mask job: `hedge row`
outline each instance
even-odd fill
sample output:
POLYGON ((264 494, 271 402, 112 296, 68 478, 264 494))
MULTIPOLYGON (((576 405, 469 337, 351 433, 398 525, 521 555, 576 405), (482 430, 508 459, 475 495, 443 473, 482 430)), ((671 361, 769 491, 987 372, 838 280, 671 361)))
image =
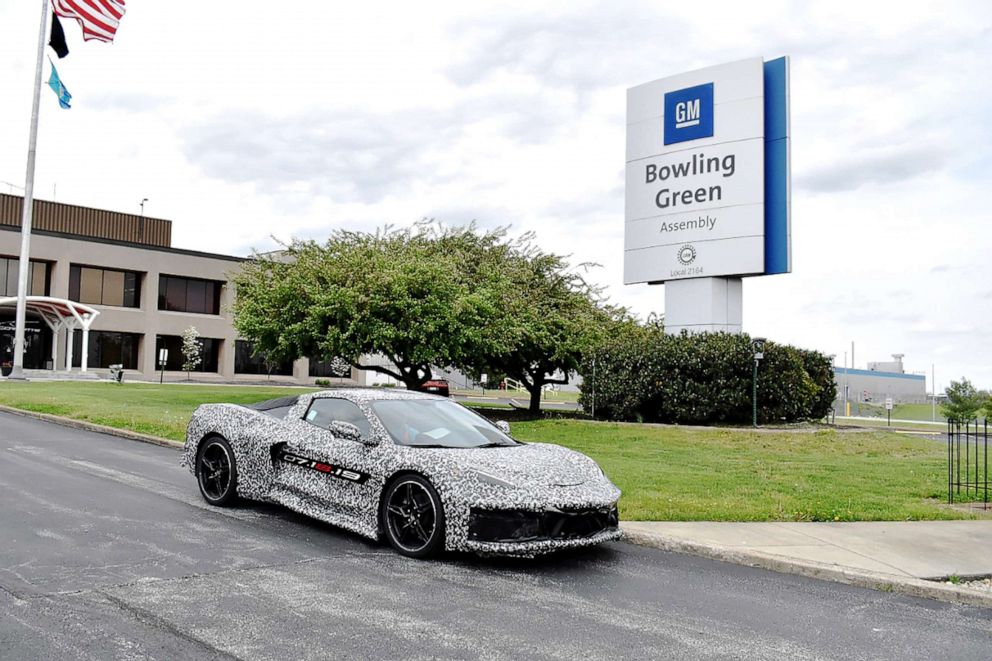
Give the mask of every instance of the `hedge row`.
MULTIPOLYGON (((689 424, 749 424, 752 419, 752 377, 754 349, 751 338, 746 334, 708 333, 669 335, 658 325, 628 324, 586 357, 580 369, 583 380, 579 402, 586 412, 591 412, 595 394, 595 417, 616 420, 689 424)), ((826 415, 836 395, 831 359, 821 353, 766 341, 757 379, 759 423, 788 422, 819 419, 826 415)))

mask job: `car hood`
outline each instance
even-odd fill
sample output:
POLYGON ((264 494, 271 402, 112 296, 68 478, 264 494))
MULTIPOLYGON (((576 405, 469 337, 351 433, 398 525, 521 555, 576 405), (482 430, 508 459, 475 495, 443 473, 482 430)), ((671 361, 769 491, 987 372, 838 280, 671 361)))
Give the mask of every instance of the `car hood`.
POLYGON ((536 443, 516 446, 444 450, 461 468, 483 472, 525 488, 533 486, 548 487, 568 487, 580 485, 593 480, 605 479, 593 460, 578 452, 556 445, 536 443))

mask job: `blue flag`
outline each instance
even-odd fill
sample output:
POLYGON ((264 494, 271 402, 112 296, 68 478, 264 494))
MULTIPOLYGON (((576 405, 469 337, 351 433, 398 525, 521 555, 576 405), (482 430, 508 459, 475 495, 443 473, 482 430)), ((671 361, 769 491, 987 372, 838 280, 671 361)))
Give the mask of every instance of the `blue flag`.
POLYGON ((66 109, 70 108, 71 95, 64 85, 61 81, 54 65, 50 59, 51 69, 51 74, 48 83, 49 87, 56 93, 61 107, 66 109))

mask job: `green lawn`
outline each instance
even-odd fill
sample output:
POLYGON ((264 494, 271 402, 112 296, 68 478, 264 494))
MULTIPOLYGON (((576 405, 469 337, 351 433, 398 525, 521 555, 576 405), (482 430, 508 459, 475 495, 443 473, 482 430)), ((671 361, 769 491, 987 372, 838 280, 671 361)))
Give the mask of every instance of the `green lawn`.
MULTIPOLYGON (((896 404, 893 408, 891 417, 908 420, 932 421, 934 412, 932 404, 896 404)), ((936 422, 941 423, 946 423, 946 419, 941 413, 939 404, 936 408, 936 422)))
MULTIPOLYGON (((484 393, 481 389, 452 389, 453 394, 477 396, 497 397, 510 397, 525 401, 529 401, 530 394, 526 391, 485 389, 484 393)), ((556 391, 546 390, 542 397, 542 401, 553 402, 560 402, 577 403, 580 392, 575 391, 556 391)))
POLYGON ((946 450, 940 443, 884 432, 753 432, 745 430, 704 430, 662 426, 599 423, 565 420, 515 423, 512 432, 522 440, 557 442, 591 455, 622 490, 621 517, 636 520, 816 521, 891 520, 963 518, 929 500, 946 498, 946 450))
POLYGON ((185 437, 185 429, 192 411, 200 404, 215 402, 252 403, 314 389, 285 387, 223 386, 172 384, 118 384, 108 381, 79 382, 35 381, 20 383, 0 382, 0 404, 33 411, 59 415, 182 441, 185 437))
POLYGON ((886 418, 848 418, 838 416, 834 422, 839 426, 868 427, 884 429, 888 428, 915 431, 925 431, 941 433, 946 431, 946 422, 941 422, 933 423, 926 421, 918 421, 906 422, 898 421, 893 417, 893 422, 889 425, 886 418))
MULTIPOLYGON (((531 422, 513 422, 513 434, 522 440, 556 442, 592 455, 623 491, 621 517, 640 520, 829 521, 964 518, 962 514, 937 506, 946 495, 945 450, 941 443, 880 431, 753 432, 749 430, 691 429, 667 426, 601 423, 577 420, 549 419, 531 422)), ((119 385, 108 382, 0 382, 0 404, 71 417, 182 441, 189 414, 198 404, 210 402, 249 403, 305 390, 277 387, 128 384, 119 385)))
MULTIPOLYGON (((933 408, 931 404, 906 403, 908 404, 897 404, 893 406, 891 417, 895 419, 920 421, 925 422, 932 422, 933 408)), ((884 404, 852 403, 852 415, 871 416, 886 419, 887 413, 884 404)), ((936 409, 936 423, 946 423, 946 418, 941 414, 939 404, 936 409)))

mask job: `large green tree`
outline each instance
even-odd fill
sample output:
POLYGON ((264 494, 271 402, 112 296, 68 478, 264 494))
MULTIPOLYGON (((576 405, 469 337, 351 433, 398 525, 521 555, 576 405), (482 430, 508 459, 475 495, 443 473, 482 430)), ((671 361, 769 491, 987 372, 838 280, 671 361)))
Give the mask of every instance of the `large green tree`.
POLYGON ((357 368, 372 370, 395 378, 414 390, 432 377, 432 368, 471 364, 475 356, 505 353, 516 332, 504 314, 510 296, 506 278, 499 273, 499 256, 507 247, 504 231, 478 232, 475 227, 447 228, 434 223, 423 223, 408 229, 387 229, 371 234, 338 230, 323 244, 312 241, 295 241, 278 254, 251 259, 233 279, 237 291, 234 313, 235 328, 268 355, 286 359, 300 356, 345 357, 357 368), (385 355, 389 365, 361 363, 362 357, 372 354, 385 355))
POLYGON ((961 381, 952 381, 946 390, 947 401, 941 404, 941 413, 950 421, 963 423, 974 419, 989 397, 988 393, 976 389, 967 378, 962 377, 961 381))
POLYGON ((500 245, 494 260, 503 283, 504 326, 507 342, 504 349, 475 355, 459 367, 476 376, 482 372, 504 374, 520 382, 529 393, 529 411, 540 411, 541 394, 547 385, 566 385, 574 375, 585 353, 598 342, 608 329, 624 312, 601 303, 600 290, 589 284, 581 274, 582 267, 573 270, 564 257, 544 252, 533 243, 531 235, 527 234, 511 244, 500 245))

